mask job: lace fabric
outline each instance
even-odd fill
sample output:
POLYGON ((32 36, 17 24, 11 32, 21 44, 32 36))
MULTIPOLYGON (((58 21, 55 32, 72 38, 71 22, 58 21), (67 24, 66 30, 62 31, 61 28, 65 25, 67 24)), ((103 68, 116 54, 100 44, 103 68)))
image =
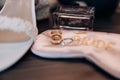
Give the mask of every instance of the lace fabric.
POLYGON ((36 22, 34 8, 34 0, 6 0, 5 4, 2 9, 0 13, 0 30, 10 30, 14 32, 20 32, 20 33, 22 32, 26 34, 30 37, 35 38, 37 34, 36 22), (16 6, 14 5, 15 3, 16 5, 16 6))
POLYGON ((30 22, 23 20, 19 18, 10 18, 6 16, 0 16, 0 30, 11 30, 15 32, 25 32, 28 36, 32 37, 35 36, 31 34, 35 34, 32 32, 35 32, 33 28, 33 26, 30 22))

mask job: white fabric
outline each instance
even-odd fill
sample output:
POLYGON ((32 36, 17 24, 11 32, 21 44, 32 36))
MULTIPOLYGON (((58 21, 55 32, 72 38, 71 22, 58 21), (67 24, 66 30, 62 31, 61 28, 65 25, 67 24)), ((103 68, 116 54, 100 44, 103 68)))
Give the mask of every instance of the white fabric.
POLYGON ((34 54, 42 57, 49 58, 75 58, 75 57, 79 58, 84 57, 93 62, 99 66, 103 69, 111 74, 116 77, 120 78, 120 40, 120 35, 118 34, 109 33, 97 32, 88 32, 84 34, 76 34, 76 31, 72 30, 64 30, 63 32, 62 30, 63 36, 63 38, 70 38, 74 36, 80 36, 82 40, 84 38, 86 37, 91 39, 87 41, 89 42, 93 40, 102 41, 99 45, 99 47, 97 47, 93 45, 89 44, 89 45, 84 44, 75 46, 76 45, 70 45, 64 46, 58 45, 54 45, 50 42, 51 40, 49 33, 52 31, 46 31, 39 35, 38 35, 37 39, 34 44, 31 50, 32 50, 34 54), (105 48, 102 43, 103 41, 105 44, 112 43, 109 47, 110 48, 105 48))
POLYGON ((27 51, 31 46, 31 45, 33 42, 33 38, 32 38, 29 40, 24 42, 10 43, 0 43, 0 72, 5 70, 10 67, 14 64, 20 59, 24 56, 27 51))
MULTIPOLYGON (((37 34, 36 22, 35 15, 34 0, 6 0, 6 3, 2 9, 2 11, 0 13, 0 30, 10 29, 11 31, 20 32, 25 32, 28 36, 29 34, 30 38, 29 40, 25 40, 18 42, 14 41, 16 42, 0 42, 0 72, 4 70, 5 70, 10 67, 14 64, 20 59, 21 59, 21 56, 22 58, 31 46, 37 34), (13 5, 15 4, 16 6, 13 5)), ((12 36, 11 34, 10 38, 12 36)))
POLYGON ((0 16, 0 30, 7 30, 5 29, 10 30, 11 30, 15 32, 25 32, 28 36, 33 37, 35 36, 33 32, 35 32, 35 29, 33 29, 33 25, 29 22, 19 18, 10 18, 6 16, 0 16))

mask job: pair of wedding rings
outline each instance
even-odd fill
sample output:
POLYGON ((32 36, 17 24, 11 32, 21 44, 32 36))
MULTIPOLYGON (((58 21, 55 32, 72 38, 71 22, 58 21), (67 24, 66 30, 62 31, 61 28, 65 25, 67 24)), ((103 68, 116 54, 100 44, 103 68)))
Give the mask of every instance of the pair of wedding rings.
POLYGON ((65 38, 63 39, 62 35, 62 31, 60 30, 53 30, 55 31, 51 31, 50 34, 52 44, 54 44, 59 45, 57 44, 64 46, 72 42, 74 40, 71 38, 65 38))
MULTIPOLYGON (((77 40, 80 39, 78 36, 75 36, 71 38, 63 38, 62 35, 62 31, 60 30, 54 30, 50 32, 50 35, 52 44, 59 45, 60 45, 64 46, 69 44, 72 43, 72 42, 77 40)), ((85 31, 76 31, 75 34, 85 34, 87 32, 85 31)))

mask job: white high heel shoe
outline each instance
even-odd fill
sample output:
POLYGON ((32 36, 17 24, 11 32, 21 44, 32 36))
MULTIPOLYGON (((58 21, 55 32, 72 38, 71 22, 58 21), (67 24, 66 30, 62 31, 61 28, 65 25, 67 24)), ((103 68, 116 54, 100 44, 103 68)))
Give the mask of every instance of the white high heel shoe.
POLYGON ((32 44, 38 32, 36 26, 35 9, 34 4, 34 0, 6 0, 5 4, 0 13, 0 72, 8 68, 14 64, 25 54, 32 44))

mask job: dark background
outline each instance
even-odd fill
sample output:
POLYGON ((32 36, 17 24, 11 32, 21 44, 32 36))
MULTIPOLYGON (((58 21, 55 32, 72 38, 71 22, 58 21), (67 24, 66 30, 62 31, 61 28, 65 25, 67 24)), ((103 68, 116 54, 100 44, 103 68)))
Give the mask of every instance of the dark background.
POLYGON ((107 18, 112 16, 115 11, 118 4, 119 0, 58 0, 61 5, 69 5, 70 6, 75 5, 73 6, 77 5, 76 2, 77 1, 81 1, 85 2, 88 6, 89 7, 95 7, 95 14, 96 18, 107 18))

